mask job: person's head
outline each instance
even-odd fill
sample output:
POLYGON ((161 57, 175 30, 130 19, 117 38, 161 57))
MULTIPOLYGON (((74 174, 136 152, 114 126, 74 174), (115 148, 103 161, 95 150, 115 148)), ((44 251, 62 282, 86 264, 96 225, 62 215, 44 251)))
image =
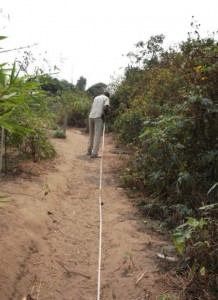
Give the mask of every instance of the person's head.
POLYGON ((109 98, 110 97, 110 93, 107 91, 105 91, 104 94, 106 96, 109 98))

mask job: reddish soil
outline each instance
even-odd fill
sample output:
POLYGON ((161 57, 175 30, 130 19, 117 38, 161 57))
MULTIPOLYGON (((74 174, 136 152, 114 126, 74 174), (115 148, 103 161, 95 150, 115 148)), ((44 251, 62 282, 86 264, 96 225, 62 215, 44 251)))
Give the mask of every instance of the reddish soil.
MULTIPOLYGON (((52 300, 95 300, 97 293, 99 229, 99 181, 100 159, 91 159, 85 155, 88 135, 76 129, 69 129, 65 140, 53 139, 58 156, 54 160, 38 163, 26 162, 21 164, 10 174, 2 178, 0 193, 8 196, 12 202, 0 204, 1 217, 0 222, 0 300, 19 300, 23 299, 52 300)), ((102 245, 101 299, 108 300, 116 299, 123 300, 158 299, 159 295, 168 289, 167 282, 161 277, 156 254, 168 243, 151 231, 147 231, 133 202, 119 186, 118 181, 118 173, 122 166, 122 162, 115 148, 111 135, 106 134, 103 162, 102 197, 103 230, 102 245)))

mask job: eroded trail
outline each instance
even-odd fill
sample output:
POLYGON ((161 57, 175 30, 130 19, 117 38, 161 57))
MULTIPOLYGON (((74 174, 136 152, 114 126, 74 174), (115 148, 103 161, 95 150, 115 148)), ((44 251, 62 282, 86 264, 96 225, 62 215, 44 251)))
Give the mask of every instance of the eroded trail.
MULTIPOLYGON (((22 168, 14 171, 13 175, 3 178, 1 182, 1 193, 8 195, 14 201, 0 205, 1 216, 0 221, 0 249, 1 253, 0 262, 0 300, 32 299, 47 300, 96 300, 97 286, 99 228, 99 209, 98 205, 99 191, 99 175, 100 159, 89 159, 85 154, 87 142, 87 135, 75 129, 67 131, 67 140, 53 140, 58 156, 54 161, 37 164, 29 163, 23 164, 22 168)), ((117 299, 121 300, 154 299, 165 287, 159 283, 157 270, 156 253, 165 243, 157 238, 146 233, 137 216, 137 212, 123 190, 119 188, 116 173, 123 164, 114 150, 111 135, 106 135, 103 164, 102 197, 104 204, 102 208, 103 216, 101 298, 106 300, 117 299)))

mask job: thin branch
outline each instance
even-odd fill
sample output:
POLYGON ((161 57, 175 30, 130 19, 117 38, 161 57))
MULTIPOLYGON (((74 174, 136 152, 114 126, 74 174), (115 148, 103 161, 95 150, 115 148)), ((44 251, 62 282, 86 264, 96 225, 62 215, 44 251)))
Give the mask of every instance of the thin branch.
POLYGON ((89 276, 79 272, 68 270, 62 262, 58 261, 57 262, 58 264, 64 268, 68 277, 71 277, 73 275, 78 275, 83 277, 87 279, 91 279, 91 276, 89 276))
POLYGON ((11 49, 0 51, 0 53, 2 53, 14 51, 20 50, 28 48, 39 45, 37 44, 33 44, 31 45, 22 47, 11 49))
POLYGON ((56 230, 61 233, 64 237, 71 239, 78 242, 82 242, 82 241, 72 237, 65 234, 58 228, 56 230))
POLYGON ((135 285, 136 287, 138 284, 143 278, 146 274, 147 272, 147 268, 145 271, 136 282, 135 285))
POLYGON ((37 192, 33 194, 20 193, 12 192, 4 191, 4 193, 6 193, 10 195, 16 195, 29 196, 30 197, 35 196, 44 191, 45 191, 45 188, 43 188, 43 189, 38 192, 37 192))
POLYGON ((41 289, 41 282, 42 282, 40 277, 39 289, 38 287, 38 292, 36 300, 40 299, 39 298, 40 293, 41 289))

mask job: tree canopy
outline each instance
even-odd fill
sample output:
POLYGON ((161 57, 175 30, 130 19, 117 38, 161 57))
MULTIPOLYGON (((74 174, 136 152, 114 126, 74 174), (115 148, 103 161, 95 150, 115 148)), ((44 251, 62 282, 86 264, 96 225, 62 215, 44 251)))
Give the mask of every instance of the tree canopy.
POLYGON ((93 98, 103 93, 105 89, 107 86, 107 85, 101 82, 100 82, 98 83, 97 83, 88 88, 86 92, 87 92, 88 95, 92 98, 93 98))

